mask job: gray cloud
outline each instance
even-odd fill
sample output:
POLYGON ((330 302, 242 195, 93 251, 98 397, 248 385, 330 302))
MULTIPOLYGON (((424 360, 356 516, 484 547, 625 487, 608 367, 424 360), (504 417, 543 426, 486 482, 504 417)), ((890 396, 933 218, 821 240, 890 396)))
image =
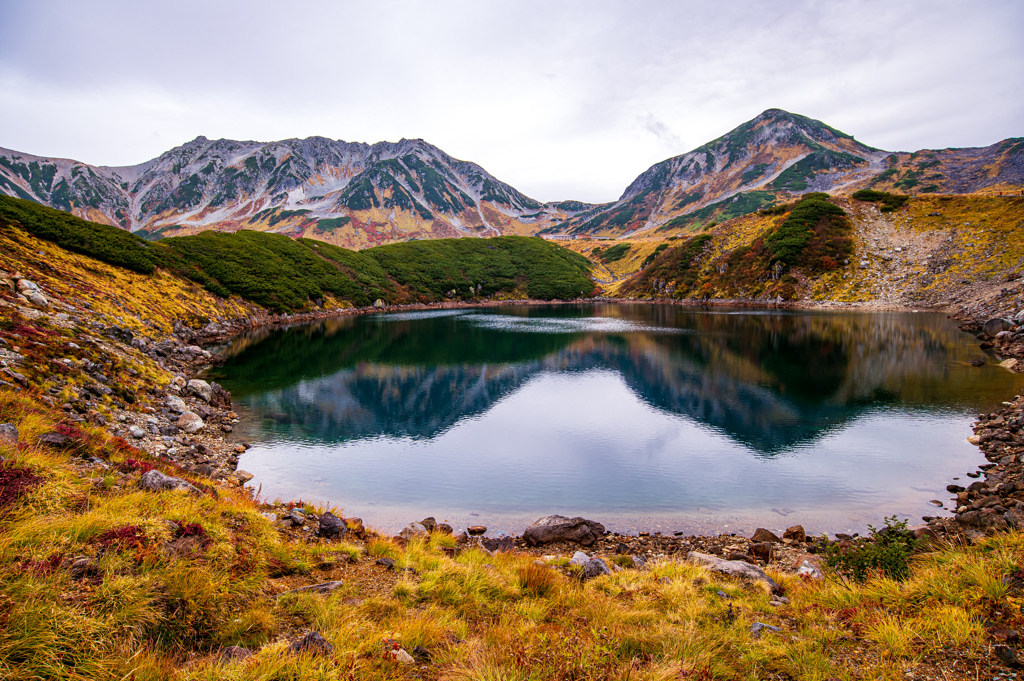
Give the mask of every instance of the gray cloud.
POLYGON ((537 199, 613 200, 636 175, 665 157, 712 139, 772 106, 819 118, 869 144, 890 149, 984 145, 1023 133, 1024 95, 1017 86, 1024 63, 1024 44, 1017 35, 1024 22, 1024 4, 1010 0, 976 3, 947 0, 798 2, 559 2, 293 2, 188 0, 172 3, 68 0, 0 1, 0 146, 106 164, 136 164, 198 135, 267 140, 316 134, 360 142, 421 136, 456 156, 474 161, 537 199))

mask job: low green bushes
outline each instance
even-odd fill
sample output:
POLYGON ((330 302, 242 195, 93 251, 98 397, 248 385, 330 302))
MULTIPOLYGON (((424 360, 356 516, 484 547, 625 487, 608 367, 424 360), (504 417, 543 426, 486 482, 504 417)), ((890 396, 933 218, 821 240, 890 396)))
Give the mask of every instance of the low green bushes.
POLYGON ((888 192, 875 190, 865 189, 853 193, 852 198, 856 200, 881 204, 880 212, 891 212, 905 205, 910 198, 908 195, 893 194, 888 192))

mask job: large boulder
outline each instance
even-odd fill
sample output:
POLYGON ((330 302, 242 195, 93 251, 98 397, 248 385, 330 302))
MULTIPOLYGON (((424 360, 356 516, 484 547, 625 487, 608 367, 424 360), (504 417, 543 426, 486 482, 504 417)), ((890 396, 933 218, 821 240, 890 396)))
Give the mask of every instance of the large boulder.
POLYGON ((202 491, 190 483, 183 479, 167 475, 156 469, 147 472, 141 476, 138 482, 138 486, 144 490, 157 492, 161 491, 180 490, 199 496, 203 495, 202 491))
POLYGON ((190 411, 185 411, 179 418, 176 424, 178 428, 189 434, 193 434, 203 428, 205 424, 201 417, 197 414, 190 411))
POLYGON ((210 384, 203 380, 197 379, 193 379, 188 381, 186 388, 189 392, 194 394, 209 404, 212 398, 212 388, 210 384))
POLYGON ((985 322, 982 327, 983 332, 988 335, 994 337, 1001 332, 1009 330, 1012 325, 1012 321, 1002 318, 992 318, 985 322))
POLYGON ((531 546, 561 541, 567 541, 586 546, 591 545, 604 534, 605 529, 602 524, 580 517, 568 518, 558 515, 551 515, 536 521, 523 532, 523 539, 531 546))
POLYGON ((39 290, 32 290, 23 295, 25 296, 31 304, 37 307, 45 308, 49 306, 48 300, 39 290))
POLYGON ((181 414, 187 411, 187 407, 182 399, 175 395, 168 395, 165 401, 166 406, 172 413, 181 414))

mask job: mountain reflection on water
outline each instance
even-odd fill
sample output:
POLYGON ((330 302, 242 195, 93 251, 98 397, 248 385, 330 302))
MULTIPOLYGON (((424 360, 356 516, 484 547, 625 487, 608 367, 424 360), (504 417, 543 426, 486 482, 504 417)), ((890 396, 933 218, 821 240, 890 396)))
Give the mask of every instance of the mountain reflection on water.
POLYGON ((228 361, 212 373, 240 402, 263 416, 263 434, 278 440, 336 443, 388 435, 432 439, 466 419, 482 414, 540 374, 612 370, 642 401, 663 412, 686 417, 718 431, 761 456, 770 457, 816 439, 870 411, 892 406, 910 410, 972 412, 990 409, 1012 393, 1020 379, 996 367, 973 368, 966 361, 979 355, 967 336, 941 315, 926 313, 825 313, 694 310, 674 306, 601 304, 574 306, 518 307, 347 317, 282 330, 262 331, 236 341, 227 351, 228 361))

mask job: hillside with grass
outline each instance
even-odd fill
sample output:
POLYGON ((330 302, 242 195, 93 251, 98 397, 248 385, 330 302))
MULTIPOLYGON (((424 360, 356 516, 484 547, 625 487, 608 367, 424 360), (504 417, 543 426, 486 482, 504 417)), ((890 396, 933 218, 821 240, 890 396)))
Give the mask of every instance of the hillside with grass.
POLYGON ((233 233, 210 231, 195 235, 151 242, 116 227, 90 222, 26 200, 0 196, 0 229, 22 231, 78 253, 146 275, 161 269, 200 285, 220 297, 236 296, 275 312, 371 305, 378 299, 387 304, 449 300, 478 301, 493 298, 573 298, 592 295, 588 261, 555 244, 536 238, 510 236, 490 239, 448 239, 412 242, 355 252, 311 239, 292 239, 283 235, 246 230, 233 233))
POLYGON ((806 195, 796 201, 737 218, 692 236, 680 235, 666 244, 662 252, 613 290, 620 295, 642 298, 776 300, 826 303, 876 303, 898 305, 931 305, 993 309, 1012 306, 1022 294, 1024 263, 1024 196, 914 196, 864 189, 849 196, 806 195))
MULTIPOLYGON (((1013 635, 1024 626, 1019 606, 1024 595, 1024 535, 1015 530, 935 541, 895 524, 867 538, 826 542, 793 534, 769 545, 761 579, 717 573, 689 552, 749 555, 756 543, 742 537, 603 537, 585 549, 602 559, 608 573, 588 577, 588 568, 570 562, 577 545, 489 544, 435 530, 405 540, 378 534, 339 508, 257 498, 233 463, 246 444, 230 438, 239 417, 215 386, 191 382, 213 358, 193 344, 211 328, 242 328, 271 318, 256 298, 313 308, 316 285, 328 312, 344 306, 332 289, 353 286, 369 295, 428 297, 495 281, 495 293, 526 291, 547 279, 574 289, 587 269, 580 257, 534 239, 438 241, 390 246, 357 253, 325 245, 245 232, 155 243, 26 202, 0 199, 0 677, 20 681, 34 679, 169 681, 344 679, 551 679, 584 681, 610 679, 908 679, 1004 678, 1018 661, 1013 635), (202 430, 149 436, 180 417, 170 409, 177 403, 206 414, 202 430), (262 261, 268 280, 298 278, 283 288, 252 288, 243 252, 262 261)), ((859 250, 876 234, 929 238, 940 228, 950 262, 936 261, 932 284, 999 275, 1021 255, 1012 237, 1020 207, 994 198, 912 199, 884 213, 876 202, 806 196, 800 202, 660 247, 603 245, 606 268, 639 257, 675 281, 699 291, 712 270, 704 260, 764 240, 748 271, 781 263, 788 274, 825 268, 815 281, 842 274, 825 266, 853 241, 854 257, 882 267, 884 252, 859 250)), ((730 286, 729 269, 706 281, 730 286)))

